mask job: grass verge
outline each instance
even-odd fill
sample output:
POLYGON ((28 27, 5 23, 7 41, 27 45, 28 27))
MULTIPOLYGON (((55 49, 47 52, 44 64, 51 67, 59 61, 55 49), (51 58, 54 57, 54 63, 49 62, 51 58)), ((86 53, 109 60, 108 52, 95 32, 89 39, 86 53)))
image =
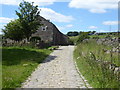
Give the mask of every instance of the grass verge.
POLYGON ((3 47, 2 50, 2 88, 12 88, 21 87, 21 83, 25 81, 27 78, 27 77, 31 75, 31 74, 35 69, 38 65, 39 64, 51 53, 51 51, 47 49, 38 49, 24 48, 20 47, 22 48, 16 47, 3 47))
POLYGON ((83 76, 88 80, 88 83, 94 88, 119 88, 119 82, 117 78, 117 76, 113 75, 113 73, 104 67, 105 66, 101 64, 97 62, 96 63, 96 59, 99 59, 105 61, 111 61, 112 59, 112 62, 118 65, 119 65, 118 54, 114 53, 112 54, 112 58, 110 52, 109 54, 102 51, 104 50, 101 49, 105 49, 110 50, 111 48, 111 47, 103 45, 99 45, 93 40, 90 41, 85 43, 85 42, 78 45, 75 50, 74 53, 74 57, 76 61, 78 67, 83 76), (94 55, 94 56, 90 54, 91 51, 94 55))

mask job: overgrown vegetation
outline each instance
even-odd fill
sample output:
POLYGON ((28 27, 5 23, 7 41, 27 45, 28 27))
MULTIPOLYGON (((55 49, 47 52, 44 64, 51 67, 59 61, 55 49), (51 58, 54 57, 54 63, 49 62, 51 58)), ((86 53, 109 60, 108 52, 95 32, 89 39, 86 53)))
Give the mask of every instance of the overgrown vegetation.
POLYGON ((11 21, 5 26, 5 29, 3 29, 4 34, 4 38, 7 38, 17 41, 23 40, 21 39, 25 38, 24 35, 21 24, 19 19, 15 19, 17 20, 11 21))
POLYGON ((76 45, 80 43, 85 39, 89 39, 90 38, 89 35, 90 32, 79 32, 81 33, 77 36, 75 36, 69 37, 69 41, 71 45, 72 44, 76 45))
POLYGON ((110 65, 105 61, 118 65, 116 66, 120 66, 119 60, 118 57, 118 53, 107 53, 102 50, 104 49, 111 50, 112 48, 113 47, 102 45, 103 44, 99 45, 98 45, 95 40, 88 40, 90 41, 79 43, 81 44, 78 44, 74 52, 74 56, 77 63, 77 65, 79 69, 82 74, 88 81, 91 86, 95 88, 119 88, 119 75, 120 75, 119 73, 115 73, 115 75, 113 71, 109 69, 108 65, 110 65))
POLYGON ((75 31, 73 32, 69 32, 68 31, 67 36, 78 36, 79 34, 79 32, 75 31))
POLYGON ((3 53, 2 62, 2 88, 12 88, 21 87, 22 82, 24 82, 27 78, 35 69, 38 65, 39 64, 49 55, 51 51, 47 49, 37 49, 27 48, 23 47, 25 48, 15 47, 3 47, 2 49, 3 53))

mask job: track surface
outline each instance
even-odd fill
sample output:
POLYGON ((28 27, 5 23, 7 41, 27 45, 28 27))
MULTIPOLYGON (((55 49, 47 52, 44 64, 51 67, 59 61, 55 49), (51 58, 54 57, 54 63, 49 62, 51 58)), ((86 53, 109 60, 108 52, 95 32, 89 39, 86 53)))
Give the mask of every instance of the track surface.
POLYGON ((56 50, 49 55, 44 62, 39 65, 38 67, 26 81, 26 82, 23 83, 22 88, 85 88, 90 86, 87 86, 89 84, 85 82, 81 76, 82 75, 79 75, 76 69, 75 64, 73 60, 73 56, 74 46, 59 46, 61 47, 57 50, 56 50))

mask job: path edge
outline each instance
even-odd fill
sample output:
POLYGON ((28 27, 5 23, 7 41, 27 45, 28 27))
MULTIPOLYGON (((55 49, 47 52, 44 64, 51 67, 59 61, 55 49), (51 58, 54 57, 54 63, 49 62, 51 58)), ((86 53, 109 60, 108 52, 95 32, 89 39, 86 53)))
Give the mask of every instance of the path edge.
MULTIPOLYGON (((92 88, 89 84, 88 82, 84 77, 79 70, 78 66, 76 62, 76 58, 75 60, 74 56, 73 54, 73 59, 75 67, 79 75, 82 79, 84 83, 87 88, 92 88)), ((75 51, 75 47, 76 47, 75 45, 74 49, 75 51)), ((74 52, 74 51, 73 50, 73 52, 74 52)))

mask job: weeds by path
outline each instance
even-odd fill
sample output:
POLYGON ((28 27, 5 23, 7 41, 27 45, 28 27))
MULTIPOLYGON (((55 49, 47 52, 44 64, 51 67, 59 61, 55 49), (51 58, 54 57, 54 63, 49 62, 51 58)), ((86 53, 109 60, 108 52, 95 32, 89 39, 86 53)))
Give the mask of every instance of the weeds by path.
POLYGON ((78 67, 80 71, 83 75, 88 81, 92 87, 97 88, 119 88, 119 81, 116 75, 114 75, 112 71, 111 71, 107 68, 107 64, 101 62, 103 62, 108 61, 106 62, 111 62, 119 66, 118 54, 114 53, 112 54, 112 58, 110 53, 107 53, 103 52, 103 48, 104 49, 110 50, 111 48, 111 47, 103 45, 98 45, 93 39, 92 41, 86 42, 84 44, 84 42, 78 45, 74 53, 74 56, 76 60, 77 64, 78 67))

